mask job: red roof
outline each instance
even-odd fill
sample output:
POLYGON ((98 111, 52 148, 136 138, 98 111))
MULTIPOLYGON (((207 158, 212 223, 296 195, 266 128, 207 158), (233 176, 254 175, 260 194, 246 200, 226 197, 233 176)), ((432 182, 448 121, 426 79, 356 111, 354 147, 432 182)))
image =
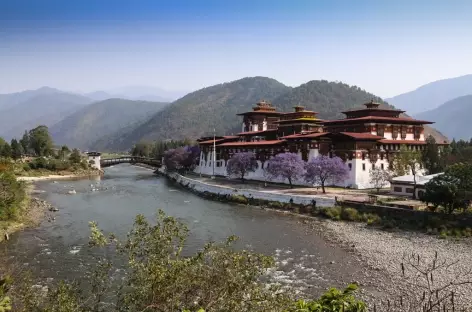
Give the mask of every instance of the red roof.
POLYGON ((379 143, 386 144, 414 144, 421 145, 426 144, 426 141, 408 140, 395 140, 383 139, 379 141, 379 143))
POLYGON ((376 140, 380 140, 384 138, 381 136, 374 135, 370 133, 366 133, 350 132, 339 132, 340 134, 351 137, 355 139, 361 139, 376 140))
POLYGON ((226 139, 217 139, 215 140, 211 139, 213 140, 202 141, 198 143, 201 144, 213 144, 215 142, 217 143, 222 141, 226 139))
POLYGON ((360 108, 358 109, 350 110, 341 112, 341 113, 346 114, 348 114, 352 112, 370 112, 375 111, 392 112, 399 113, 403 113, 406 111, 396 109, 380 108, 360 108))
POLYGON ((348 118, 336 120, 330 120, 324 121, 325 124, 336 123, 344 123, 352 121, 383 121, 402 122, 408 122, 420 124, 431 124, 435 122, 433 122, 421 120, 417 120, 412 118, 402 117, 390 117, 370 116, 366 116, 364 117, 352 118, 348 118))
POLYGON ((285 140, 261 140, 263 141, 245 142, 239 142, 241 141, 235 142, 228 142, 217 145, 219 146, 248 146, 267 145, 276 145, 285 142, 285 140))
POLYGON ((289 139, 306 138, 314 138, 322 136, 327 134, 327 132, 323 132, 321 133, 312 131, 307 133, 302 133, 290 135, 282 137, 282 139, 289 139))
POLYGON ((276 129, 267 129, 269 130, 257 131, 251 131, 238 133, 237 135, 242 136, 246 135, 250 135, 263 134, 269 132, 274 132, 278 130, 276 129))

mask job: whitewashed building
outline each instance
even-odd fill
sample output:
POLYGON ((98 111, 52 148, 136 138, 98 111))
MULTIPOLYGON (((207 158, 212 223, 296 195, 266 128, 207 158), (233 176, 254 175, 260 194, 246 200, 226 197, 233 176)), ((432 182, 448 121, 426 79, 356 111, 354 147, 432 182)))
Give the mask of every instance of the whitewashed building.
MULTIPOLYGON (((278 153, 287 152, 298 153, 303 160, 307 161, 321 154, 331 156, 338 156, 343 159, 349 168, 349 178, 344 181, 339 186, 361 189, 374 187, 370 184, 370 170, 375 167, 387 171, 392 158, 402 145, 413 150, 421 150, 425 144, 424 125, 433 123, 400 116, 405 111, 381 108, 379 103, 371 102, 364 104, 364 108, 343 112, 347 117, 343 119, 326 121, 318 119, 315 112, 306 110, 301 106, 296 106, 294 112, 286 113, 278 112, 269 102, 261 101, 249 112, 243 113, 242 132, 232 136, 217 136, 198 139, 201 150, 199 165, 194 171, 206 175, 226 176, 226 163, 233 154, 240 152, 255 152, 258 164, 258 169, 248 174, 247 179, 265 181, 264 168, 266 161, 278 153)), ((305 185, 305 181, 294 181, 299 185, 305 185)), ((444 142, 439 144, 448 144, 444 142)))

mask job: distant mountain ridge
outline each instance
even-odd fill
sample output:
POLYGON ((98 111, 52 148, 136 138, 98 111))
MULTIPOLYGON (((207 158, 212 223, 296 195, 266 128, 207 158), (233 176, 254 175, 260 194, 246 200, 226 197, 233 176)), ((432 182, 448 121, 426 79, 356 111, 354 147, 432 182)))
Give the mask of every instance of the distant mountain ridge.
POLYGON ((452 139, 463 139, 469 141, 472 137, 472 124, 471 120, 472 116, 472 95, 466 95, 450 100, 436 108, 416 115, 415 117, 419 119, 435 121, 434 127, 452 139))
POLYGON ((132 125, 138 124, 145 121, 167 105, 168 103, 140 101, 134 101, 122 99, 108 99, 106 100, 93 103, 79 110, 65 118, 50 128, 51 135, 57 144, 65 144, 69 146, 84 149, 88 149, 92 147, 93 143, 103 137, 106 137, 132 125))
POLYGON ((26 129, 30 129, 40 125, 51 126, 75 111, 91 103, 92 99, 79 95, 65 92, 52 88, 44 87, 40 89, 5 95, 2 95, 2 106, 0 106, 0 136, 8 140, 14 137, 20 137, 26 129))
POLYGON ((463 76, 441 80, 429 83, 420 87, 415 90, 390 98, 384 99, 389 103, 399 108, 406 110, 409 114, 414 115, 434 109, 450 100, 467 95, 472 94, 472 74, 463 76))
MULTIPOLYGON (((231 134, 240 132, 241 126, 241 118, 235 114, 251 110, 255 103, 262 99, 271 101, 278 110, 287 112, 292 111, 294 105, 302 105, 311 110, 317 111, 320 118, 329 119, 344 118, 342 111, 356 108, 373 99, 389 106, 382 99, 355 86, 350 86, 343 83, 314 80, 295 88, 288 87, 273 79, 264 77, 248 77, 242 79, 197 90, 170 104, 166 108, 152 116, 148 121, 125 133, 121 132, 110 136, 105 140, 101 140, 100 147, 109 150, 127 150, 140 140, 156 140, 192 138, 197 138, 204 135, 211 135, 214 128, 217 134, 231 134)), ((443 135, 430 127, 426 127, 426 135, 431 134, 441 141, 448 140, 443 135)))

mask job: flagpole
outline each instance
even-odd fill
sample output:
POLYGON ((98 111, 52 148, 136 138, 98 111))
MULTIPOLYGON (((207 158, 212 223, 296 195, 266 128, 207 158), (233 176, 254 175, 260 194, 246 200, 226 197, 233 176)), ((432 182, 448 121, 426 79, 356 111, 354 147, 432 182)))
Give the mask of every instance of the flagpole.
POLYGON ((213 151, 213 160, 212 164, 213 170, 212 179, 216 178, 215 177, 215 170, 216 154, 216 136, 215 127, 214 130, 214 134, 213 151))

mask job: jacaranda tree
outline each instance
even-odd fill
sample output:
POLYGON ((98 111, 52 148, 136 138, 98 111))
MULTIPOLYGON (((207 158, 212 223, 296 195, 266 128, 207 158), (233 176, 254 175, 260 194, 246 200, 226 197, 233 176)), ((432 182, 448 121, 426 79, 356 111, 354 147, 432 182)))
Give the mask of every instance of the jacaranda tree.
POLYGON ((331 158, 327 156, 321 155, 315 158, 314 158, 307 163, 306 167, 305 180, 310 183, 317 184, 321 185, 323 193, 325 193, 325 187, 326 183, 330 183, 334 184, 342 181, 348 177, 349 170, 347 166, 340 157, 335 157, 331 158))
POLYGON ((271 179, 278 178, 287 179, 289 183, 291 188, 293 187, 292 182, 297 179, 303 176, 304 172, 305 163, 298 154, 292 153, 280 153, 275 156, 268 161, 266 169, 267 176, 271 179))
POLYGON ((252 152, 243 152, 234 154, 228 161, 226 168, 229 176, 236 176, 240 177, 243 182, 245 175, 249 172, 254 172, 258 166, 255 154, 252 152))

